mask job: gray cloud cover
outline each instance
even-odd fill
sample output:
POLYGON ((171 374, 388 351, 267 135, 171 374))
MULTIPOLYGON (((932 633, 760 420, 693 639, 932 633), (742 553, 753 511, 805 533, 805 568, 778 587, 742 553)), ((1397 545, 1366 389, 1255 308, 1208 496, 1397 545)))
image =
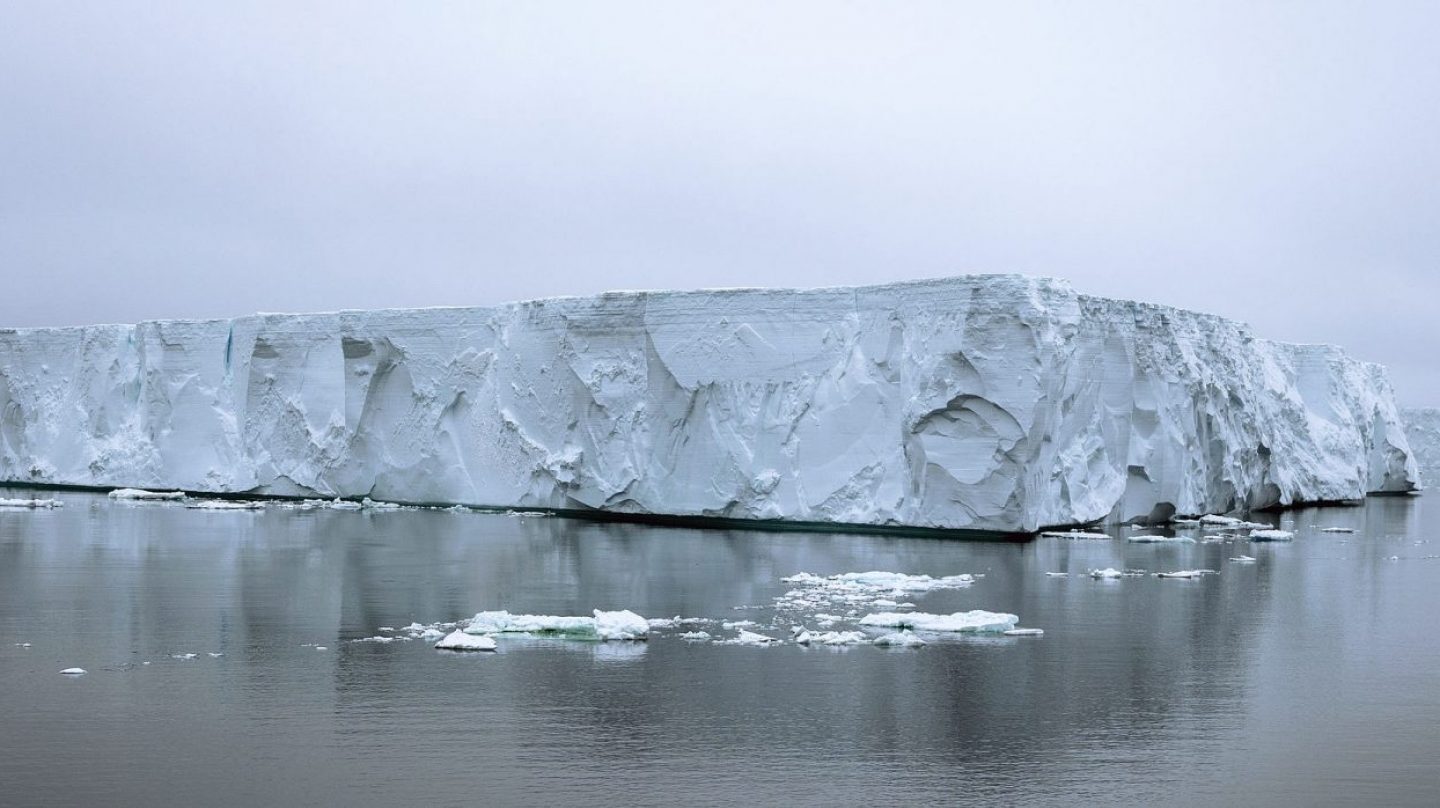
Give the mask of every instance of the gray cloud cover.
POLYGON ((1269 338, 1342 343, 1357 356, 1390 364, 1402 401, 1440 404, 1432 353, 1440 341, 1440 215, 1440 61, 1435 55, 1436 3, 741 3, 687 4, 411 3, 259 4, 14 2, 0 10, 0 326, 25 326, 304 310, 470 304, 625 288, 866 283, 976 271, 1058 275, 1084 291, 1191 307, 1245 320, 1269 338))

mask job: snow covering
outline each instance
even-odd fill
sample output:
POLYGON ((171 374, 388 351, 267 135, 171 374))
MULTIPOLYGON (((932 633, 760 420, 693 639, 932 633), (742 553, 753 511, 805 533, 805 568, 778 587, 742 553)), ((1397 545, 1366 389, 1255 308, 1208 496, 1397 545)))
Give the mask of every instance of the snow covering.
POLYGON ((1017 615, 977 610, 946 615, 923 613, 884 613, 868 614, 859 621, 861 626, 906 628, 921 631, 944 632, 1001 632, 1013 629, 1018 621, 1017 615))
POLYGON ((605 510, 631 513, 1015 531, 1175 512, 1193 514, 1412 489, 1418 476, 1384 370, 1330 347, 1259 340, 1245 325, 1185 310, 1079 295, 1064 281, 1016 276, 964 276, 860 288, 615 293, 472 308, 373 311, 0 331, 0 480, 483 505, 605 510))
POLYGON ((593 617, 513 614, 503 610, 478 612, 463 629, 467 633, 475 635, 524 634, 535 636, 551 636, 581 640, 644 640, 648 638, 650 625, 647 620, 631 611, 593 611, 593 617))
POLYGON ((496 642, 492 637, 471 635, 461 630, 455 630, 444 637, 433 646, 440 650, 465 651, 496 651, 496 642))

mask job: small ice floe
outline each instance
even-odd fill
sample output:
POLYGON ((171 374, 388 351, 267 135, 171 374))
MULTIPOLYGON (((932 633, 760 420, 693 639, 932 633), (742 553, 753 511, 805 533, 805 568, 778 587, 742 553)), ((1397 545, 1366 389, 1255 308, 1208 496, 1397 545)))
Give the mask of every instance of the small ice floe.
POLYGON ((83 675, 87 673, 86 669, 78 667, 71 667, 59 671, 60 674, 72 676, 79 675, 83 675))
POLYGON ((360 643, 365 642, 372 643, 387 644, 397 641, 396 637, 378 635, 370 637, 355 639, 350 642, 360 643))
POLYGON ((1194 538, 1179 536, 1167 536, 1155 534, 1139 534, 1127 537, 1127 542, 1138 543, 1182 543, 1195 544, 1194 538))
POLYGON ((437 650, 463 651, 495 651, 497 646, 496 642, 493 637, 473 635, 457 629, 444 637, 433 645, 437 650))
POLYGON ((110 491, 108 495, 111 499, 139 501, 174 501, 183 500, 186 496, 183 491, 157 491, 129 488, 123 488, 110 491))
POLYGON ((798 644, 807 646, 811 644, 833 646, 856 645, 866 641, 867 637, 863 632, 855 631, 837 631, 813 632, 802 628, 792 639, 798 644))
POLYGON ((901 631, 882 635, 873 641, 874 645, 882 647, 895 647, 914 648, 923 646, 927 644, 922 638, 907 629, 901 631))
POLYGON ((1211 514, 1200 517, 1199 521, 1203 524, 1221 526, 1227 527, 1235 529, 1268 528, 1268 524, 1249 522, 1238 518, 1220 515, 1211 514))
POLYGON ((658 618, 647 620, 651 630, 665 630, 696 625, 706 625, 717 621, 707 618, 682 617, 678 615, 671 618, 658 618))
POLYGON ((207 652, 207 655, 211 658, 220 658, 226 655, 222 652, 207 652))
POLYGON ((0 508, 52 509, 62 507, 63 503, 56 499, 51 498, 47 499, 0 499, 0 508))
POLYGON ((1293 532, 1275 529, 1258 529, 1250 532, 1249 537, 1250 541, 1289 541, 1293 539, 1293 532))
POLYGON ((1342 527, 1331 527, 1320 528, 1320 532, 1325 533, 1335 533, 1352 534, 1356 532, 1354 528, 1342 527))
POLYGON ((1068 572, 1047 572, 1044 574, 1048 577, 1068 577, 1068 572))
POLYGON ((360 510, 364 507, 361 503, 340 499, 338 497, 332 500, 316 499, 307 499, 302 501, 299 505, 309 508, 337 510, 356 511, 360 510))
POLYGON ((173 659, 182 660, 192 660, 198 658, 198 653, 182 653, 178 654, 172 654, 169 656, 173 659))
POLYGON ((1041 531, 1040 536, 1046 538, 1056 538, 1078 540, 1108 540, 1114 537, 1104 533, 1084 531, 1077 529, 1068 531, 1041 531))
POLYGON ((728 621, 722 622, 721 627, 727 630, 731 630, 757 627, 759 623, 749 620, 742 620, 740 621, 728 621))
POLYGON ((1121 571, 1114 568, 1105 568, 1103 569, 1092 569, 1087 572, 1091 577, 1097 579, 1119 579, 1124 575, 1121 571))
POLYGON ((707 641, 712 639, 712 635, 705 630, 685 632, 677 635, 680 639, 688 641, 707 641))
POLYGON ((211 510, 259 510, 265 507, 264 502, 249 500, 203 500, 189 503, 185 506, 190 509, 211 510))
POLYGON ((1018 627, 1001 632, 1006 636, 1042 636, 1044 633, 1043 629, 1033 628, 1020 628, 1018 627))
POLYGON ((1183 570, 1168 572, 1159 572, 1153 574, 1158 578, 1177 579, 1194 579, 1199 578, 1205 575, 1218 574, 1217 571, 1205 569, 1196 569, 1192 570, 1183 570))
POLYGON ((387 633, 391 633, 396 631, 395 627, 387 626, 381 626, 377 628, 377 632, 387 633))
POLYGON ((378 501, 366 497, 362 499, 360 504, 362 509, 380 511, 393 511, 400 510, 404 507, 397 503, 378 501))
POLYGON ((1202 519, 1180 518, 1172 518, 1169 524, 1179 527, 1193 527, 1203 524, 1202 519))
POLYGON ((741 629, 735 638, 719 641, 715 644, 724 645, 734 645, 758 647, 767 647, 783 643, 780 639, 741 629))
POLYGON ((27 642, 18 642, 13 644, 15 647, 28 648, 32 647, 31 643, 27 642))
POLYGON ((1014 628, 1018 620, 1017 615, 977 610, 943 615, 917 612, 913 613, 872 613, 860 619, 859 624, 863 626, 903 628, 922 631, 939 632, 961 632, 972 633, 1003 632, 1014 628))
POLYGON ((327 651, 329 647, 321 645, 317 645, 313 647, 317 651, 327 651))
POLYGON ((1244 564, 1255 563, 1257 559, 1255 557, 1251 557, 1247 555, 1243 555, 1236 557, 1232 557, 1229 559, 1231 562, 1244 564))
POLYGON ((554 637, 566 639, 600 641, 616 640, 621 641, 648 639, 649 623, 645 618, 631 611, 603 611, 593 610, 593 617, 575 616, 513 615, 507 611, 489 611, 477 613, 463 630, 471 634, 517 634, 554 637))

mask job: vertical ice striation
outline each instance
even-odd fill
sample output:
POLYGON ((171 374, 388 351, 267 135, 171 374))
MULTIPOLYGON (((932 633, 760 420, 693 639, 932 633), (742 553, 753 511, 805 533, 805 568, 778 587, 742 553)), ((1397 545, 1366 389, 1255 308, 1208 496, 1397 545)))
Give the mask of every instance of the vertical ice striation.
POLYGON ((1432 485, 1434 480, 1440 480, 1440 408, 1416 408, 1401 410, 1407 437, 1417 461, 1421 476, 1421 481, 1427 485, 1432 485))
POLYGON ((1360 497, 1367 492, 1410 490, 1418 476, 1384 370, 1328 347, 1259 340, 1245 325, 1186 310, 1078 295, 1063 281, 1015 276, 966 276, 860 288, 611 293, 592 298, 547 299, 492 307, 249 316, 233 320, 148 322, 137 325, 0 331, 0 477, 9 481, 334 496, 673 515, 1012 531, 1176 511, 1187 514, 1360 497))

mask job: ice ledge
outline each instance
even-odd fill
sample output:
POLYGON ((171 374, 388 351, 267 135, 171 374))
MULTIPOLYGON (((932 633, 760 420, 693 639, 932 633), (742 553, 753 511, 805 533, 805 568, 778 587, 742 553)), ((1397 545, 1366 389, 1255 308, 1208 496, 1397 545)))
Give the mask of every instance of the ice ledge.
POLYGON ((1167 512, 1198 513, 1360 498, 1370 491, 1410 491, 1419 478, 1384 370, 1329 346, 1270 343, 1234 321, 1179 309, 1079 295, 1064 281, 1007 275, 962 277, 853 288, 608 293, 594 298, 554 298, 493 307, 396 310, 0 331, 0 478, 20 482, 377 499, 596 512, 618 516, 1030 532, 1040 527, 1167 512))

